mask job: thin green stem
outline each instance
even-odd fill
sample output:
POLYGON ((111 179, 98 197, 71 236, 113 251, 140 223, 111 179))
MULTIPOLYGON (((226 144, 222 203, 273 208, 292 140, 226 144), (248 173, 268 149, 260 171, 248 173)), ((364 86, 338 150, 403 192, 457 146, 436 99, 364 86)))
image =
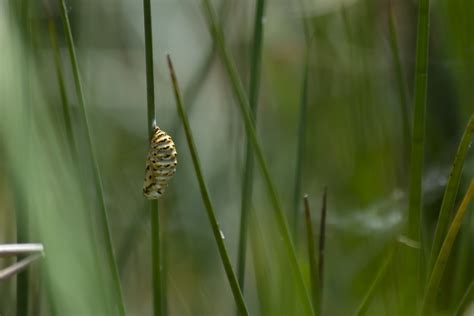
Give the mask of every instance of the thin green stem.
POLYGON ((163 291, 161 247, 160 224, 160 216, 158 211, 157 200, 152 200, 154 201, 150 201, 151 223, 151 234, 152 256, 152 262, 153 294, 152 293, 153 301, 153 315, 157 316, 164 315, 164 299, 165 299, 163 291))
POLYGON ((150 0, 143 0, 144 16, 145 49, 146 69, 147 95, 147 111, 148 131, 150 140, 153 135, 153 123, 155 119, 155 105, 154 82, 153 55, 153 41, 152 28, 151 7, 150 0))
POLYGON ((446 186, 434 236, 429 263, 429 272, 433 268, 434 262, 437 256, 443 240, 446 234, 449 225, 450 215, 454 207, 455 202, 461 180, 461 177, 464 164, 474 133, 474 114, 470 119, 467 125, 455 156, 450 175, 446 186))
POLYGON ((398 41, 397 29, 393 7, 392 0, 389 3, 389 23, 390 41, 390 45, 394 62, 395 67, 399 98, 402 117, 402 128, 404 144, 404 158, 408 161, 408 157, 410 148, 410 133, 409 113, 407 86, 406 79, 401 59, 398 41))
POLYGON ((320 224, 319 239, 318 258, 319 278, 320 304, 322 309, 323 298, 324 288, 324 269, 325 247, 326 225, 327 203, 327 186, 324 189, 322 201, 321 212, 320 224))
POLYGON ((407 252, 405 263, 407 270, 405 271, 407 283, 406 287, 407 289, 403 294, 404 302, 403 304, 411 314, 418 309, 418 304, 424 278, 424 274, 421 269, 424 265, 424 247, 422 237, 422 232, 421 219, 423 211, 422 196, 422 186, 424 153, 427 92, 429 49, 429 28, 430 0, 419 0, 416 53, 415 82, 412 133, 410 167, 410 182, 409 191, 408 212, 406 222, 406 231, 407 237, 421 244, 421 250, 407 252), (410 303, 412 310, 409 310, 410 303))
POLYGON ((262 54, 263 46, 263 41, 264 21, 263 21, 265 10, 265 0, 257 0, 256 5, 256 12, 254 24, 254 30, 253 47, 251 53, 251 71, 249 93, 249 101, 250 107, 253 113, 255 113, 257 108, 258 102, 260 85, 261 69, 262 54))
POLYGON ((61 16, 63 23, 66 36, 76 91, 85 126, 86 138, 90 153, 92 165, 93 177, 100 208, 100 215, 103 237, 105 244, 108 267, 112 275, 113 286, 116 308, 115 312, 121 315, 125 315, 125 307, 123 299, 119 273, 118 272, 112 240, 108 215, 105 201, 102 181, 100 171, 92 141, 82 84, 74 43, 66 6, 65 0, 60 0, 61 16))
POLYGON ((420 222, 422 210, 422 183, 424 152, 425 130, 425 117, 426 111, 427 93, 429 38, 429 8, 430 0, 419 0, 417 40, 415 84, 413 128, 411 157, 409 203, 408 218, 408 237, 416 241, 420 241, 420 222))
POLYGON ((305 152, 305 148, 307 125, 308 94, 309 70, 309 64, 311 45, 309 38, 306 42, 306 50, 304 60, 304 64, 300 105, 300 114, 298 126, 297 149, 295 172, 295 177, 293 197, 293 206, 292 229, 295 240, 297 239, 299 212, 299 203, 301 194, 302 168, 305 152))
POLYGON ((310 272, 311 278, 310 278, 312 302, 313 308, 318 315, 321 314, 320 303, 320 284, 319 277, 318 262, 316 256, 315 236, 313 231, 313 227, 310 207, 308 197, 307 195, 304 195, 304 203, 305 217, 307 237, 307 241, 308 253, 310 272))
MULTIPOLYGON (((163 316, 165 295, 163 291, 162 264, 160 222, 158 207, 158 202, 156 200, 150 201, 151 225, 152 266, 153 286, 153 311, 155 316, 163 316)), ((145 47, 147 94, 147 116, 149 140, 151 140, 153 133, 153 123, 156 117, 155 110, 154 78, 153 45, 152 26, 151 7, 150 0, 143 0, 144 16, 145 47)))
MULTIPOLYGON (((183 97, 189 114, 193 110, 193 106, 196 102, 208 77, 211 72, 212 67, 217 55, 217 49, 215 43, 212 43, 210 48, 205 57, 203 62, 199 67, 192 75, 188 86, 183 93, 183 97)), ((129 251, 130 245, 134 245, 138 236, 139 229, 137 229, 137 225, 129 225, 129 227, 123 238, 126 242, 122 244, 122 245, 118 252, 118 264, 121 270, 120 272, 123 273, 123 267, 128 261, 130 256, 133 252, 129 251)), ((220 12, 221 20, 225 22, 228 21, 227 17, 230 11, 229 6, 230 2, 225 1, 222 5, 220 12)), ((176 135, 180 121, 178 116, 171 124, 170 135, 176 135)), ((137 223, 140 222, 148 221, 150 214, 148 211, 140 215, 140 219, 137 218, 137 223)), ((163 282, 163 289, 164 293, 168 293, 165 289, 165 282, 163 282)), ((162 257, 166 257, 164 253, 162 257)))
POLYGON ((57 31, 55 23, 53 19, 50 16, 48 22, 48 27, 50 39, 52 47, 54 54, 54 58, 59 89, 61 99, 62 103, 63 112, 64 124, 65 129, 69 147, 72 157, 78 157, 78 154, 76 144, 74 137, 71 119, 70 105, 66 91, 65 83, 64 78, 64 74, 60 52, 57 40, 57 31))
POLYGON ((220 54, 230 79, 243 117, 248 138, 250 139, 268 191, 274 209, 279 231, 290 260, 291 268, 296 280, 297 289, 296 287, 297 295, 301 298, 305 314, 309 315, 313 315, 310 297, 305 287, 302 275, 299 266, 285 215, 280 202, 275 186, 273 182, 260 145, 257 139, 255 127, 253 123, 254 121, 250 110, 250 106, 245 94, 245 91, 238 75, 236 67, 225 43, 222 31, 217 23, 217 18, 209 0, 203 0, 204 8, 208 18, 212 35, 219 47, 220 54))
MULTIPOLYGON (((300 113, 299 117, 297 142, 294 189, 293 190, 293 215, 291 225, 295 244, 298 244, 298 232, 299 206, 301 194, 301 180, 305 150, 307 120, 308 102, 309 67, 309 62, 312 38, 308 20, 304 15, 301 19, 305 38, 305 52, 303 68, 303 79, 301 85, 300 113)), ((313 309, 315 310, 319 309, 319 313, 321 313, 318 301, 315 305, 315 290, 313 282, 312 284, 313 309)), ((306 8, 304 2, 300 0, 298 4, 299 4, 301 12, 305 12, 306 8)), ((319 301, 319 283, 318 285, 317 297, 319 301)), ((303 202, 307 202, 306 196, 303 202)), ((306 203, 305 205, 305 213, 306 211, 306 203)), ((311 256, 310 258, 310 265, 311 263, 311 256)))
MULTIPOLYGON (((241 207, 241 218, 239 236, 238 257, 237 272, 240 288, 244 291, 245 270, 247 247, 247 237, 249 213, 251 209, 251 204, 253 188, 253 179, 254 161, 251 144, 249 139, 246 140, 246 157, 244 169, 244 173, 242 186, 241 207)), ((249 96, 250 107, 254 118, 256 119, 257 113, 259 91, 261 72, 261 65, 263 42, 263 18, 265 7, 265 0, 258 0, 256 3, 256 10, 254 26, 254 32, 253 45, 251 53, 251 60, 249 96)))
POLYGON ((463 315, 461 314, 465 309, 467 305, 467 304, 471 302, 474 296, 474 281, 471 281, 471 282, 466 290, 459 303, 454 314, 454 315, 459 316, 463 315))
POLYGON ((301 92, 300 107, 300 113, 298 127, 297 152, 295 170, 295 176, 293 198, 293 214, 291 226, 295 243, 298 244, 298 237, 297 230, 298 232, 299 207, 301 192, 301 182, 303 158, 305 153, 305 146, 307 123, 308 92, 309 72, 309 64, 312 40, 312 37, 310 27, 308 20, 304 15, 305 10, 306 10, 304 2, 300 0, 298 4, 303 15, 301 19, 305 38, 305 53, 303 67, 301 92))
MULTIPOLYGON (((31 171, 31 150, 32 120, 32 90, 30 76, 31 76, 30 59, 28 52, 32 47, 32 24, 29 18, 29 0, 21 0, 19 3, 20 14, 18 19, 25 29, 25 44, 20 53, 24 62, 22 65, 22 80, 23 88, 25 92, 23 96, 26 110, 26 116, 24 134, 25 139, 23 139, 25 146, 24 157, 22 157, 23 163, 25 164, 27 173, 31 171)), ((29 269, 17 275, 16 300, 17 298, 17 316, 27 316, 31 308, 30 300, 29 300, 31 289, 31 270, 29 269)), ((32 218, 29 208, 29 204, 26 199, 25 201, 18 201, 18 206, 16 214, 17 240, 18 243, 25 243, 29 242, 32 234, 30 225, 32 218)), ((24 257, 18 255, 17 263, 21 261, 24 257)))
POLYGON ((168 64, 173 85, 178 113, 182 121, 192 159, 197 178, 200 188, 202 199, 206 209, 213 233, 226 274, 228 280, 238 309, 241 316, 248 315, 248 311, 240 288, 224 243, 224 236, 219 226, 215 213, 214 207, 211 200, 204 177, 202 173, 201 166, 197 152, 197 150, 192 133, 187 115, 185 111, 181 95, 176 76, 170 57, 167 55, 168 64))
POLYGON ((471 251, 471 246, 472 220, 474 217, 472 212, 467 214, 467 218, 463 219, 466 223, 466 229, 463 229, 460 233, 459 240, 456 247, 456 253, 452 260, 451 271, 456 271, 450 281, 451 285, 450 290, 450 306, 454 307, 458 301, 463 295, 469 280, 473 278, 470 273, 472 264, 471 259, 472 252, 471 251))
POLYGON ((438 255, 430 277, 423 302, 421 315, 425 316, 432 315, 432 311, 436 302, 435 301, 441 279, 443 275, 455 240, 470 202, 474 195, 474 180, 472 180, 460 206, 458 209, 443 243, 440 251, 438 255))
POLYGON ((422 188, 423 166, 425 139, 425 123, 426 105, 428 81, 428 64, 429 24, 430 0, 420 0, 418 6, 418 26, 416 48, 415 87, 415 91, 413 123, 413 132, 411 149, 410 182, 410 190, 408 216, 408 237, 416 241, 420 241, 420 221, 422 206, 422 188))

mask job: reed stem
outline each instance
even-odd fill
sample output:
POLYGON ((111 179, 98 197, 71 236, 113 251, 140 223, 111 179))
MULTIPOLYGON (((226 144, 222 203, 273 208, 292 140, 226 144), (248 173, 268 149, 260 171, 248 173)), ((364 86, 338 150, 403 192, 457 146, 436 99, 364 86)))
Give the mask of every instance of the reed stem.
POLYGON ((431 272, 443 240, 449 227, 450 215, 454 207, 455 202, 461 180, 463 167, 474 133, 474 114, 469 121, 464 132, 456 154, 454 160, 448 181, 446 186, 436 228, 429 262, 429 272, 431 272))
POLYGON ((196 147, 189 122, 183 103, 182 98, 176 76, 169 54, 167 57, 170 74, 174 90, 178 112, 183 124, 183 128, 184 128, 196 175, 200 188, 202 199, 206 209, 208 218, 210 222, 213 233, 226 274, 228 280, 238 309, 241 315, 244 316, 249 315, 237 278, 233 270, 229 255, 225 246, 223 233, 220 228, 215 212, 202 171, 196 147))
POLYGON ((327 202, 327 187, 324 188, 321 210, 320 226, 319 237, 318 260, 318 264, 319 272, 318 274, 319 278, 320 304, 322 305, 323 300, 324 286, 324 267, 325 249, 326 227, 327 202))
POLYGON ((311 292, 313 308, 317 315, 321 314, 320 303, 321 300, 320 295, 320 285, 318 265, 318 261, 316 255, 315 236, 313 230, 313 226, 310 206, 308 196, 305 194, 303 199, 304 203, 305 217, 307 237, 308 257, 309 259, 311 292))
POLYGON ((398 34, 392 0, 389 3, 389 20, 390 42, 391 49, 395 67, 398 90, 402 119, 402 126, 404 149, 403 158, 407 160, 406 162, 408 163, 410 148, 410 139, 411 135, 409 119, 410 119, 409 111, 407 86, 405 74, 402 63, 398 41, 398 34))
POLYGON ((440 282, 447 264, 453 245, 461 226, 464 217, 470 202, 474 195, 474 180, 472 180, 460 206, 458 209, 443 243, 438 255, 429 280, 425 294, 422 307, 421 315, 424 316, 432 315, 432 311, 436 302, 436 296, 438 292, 440 282))
MULTIPOLYGON (((247 137, 246 144, 246 155, 242 187, 241 206, 241 218, 239 236, 237 274, 240 286, 243 292, 244 290, 245 270, 247 247, 248 223, 249 213, 251 210, 251 204, 253 189, 253 182, 254 160, 252 150, 252 146, 250 141, 247 137)), ((254 118, 256 119, 257 115, 261 68, 261 63, 263 43, 263 18, 265 7, 265 0, 258 0, 256 3, 256 10, 254 26, 254 30, 253 47, 251 53, 251 60, 249 96, 250 107, 254 118)))
MULTIPOLYGON (((162 261, 160 223, 160 217, 157 200, 150 201, 151 240, 152 256, 153 300, 153 315, 160 316, 164 314, 164 303, 165 297, 163 291, 162 261)), ((145 48, 147 95, 147 121, 149 142, 153 135, 153 123, 156 117, 155 108, 154 77, 153 46, 151 7, 150 0, 143 0, 144 18, 145 48)))
POLYGON ((92 166, 92 171, 96 192, 99 202, 100 211, 99 213, 102 227, 100 230, 103 234, 103 238, 105 246, 108 268, 112 276, 113 288, 117 314, 125 316, 125 307, 123 299, 119 273, 115 258, 115 252, 113 246, 108 214, 105 200, 102 180, 98 163, 92 141, 85 100, 80 72, 77 59, 73 37, 66 6, 65 0, 60 0, 60 10, 67 41, 70 60, 75 84, 76 92, 78 98, 82 116, 84 121, 87 145, 89 149, 92 166))
POLYGON ((239 105, 244 121, 247 133, 247 137, 250 139, 267 188, 269 193, 270 199, 274 209, 279 231, 290 261, 290 265, 296 282, 296 288, 297 294, 301 299, 303 308, 306 315, 313 315, 314 313, 312 309, 310 296, 304 285, 303 277, 300 270, 294 247, 285 214, 282 208, 280 200, 264 157, 263 152, 257 138, 254 124, 254 120, 250 110, 250 106, 233 60, 227 47, 223 36, 222 31, 217 22, 217 18, 213 8, 209 0, 202 1, 210 26, 211 34, 218 45, 221 58, 227 71, 239 105))

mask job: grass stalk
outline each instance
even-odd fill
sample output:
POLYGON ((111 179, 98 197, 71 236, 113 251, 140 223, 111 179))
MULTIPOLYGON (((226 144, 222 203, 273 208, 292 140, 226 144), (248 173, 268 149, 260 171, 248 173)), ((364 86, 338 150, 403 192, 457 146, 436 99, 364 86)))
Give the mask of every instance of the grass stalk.
POLYGON ((467 306, 472 300, 474 296, 474 281, 471 281, 471 282, 467 288, 459 303, 454 314, 454 315, 459 316, 461 316, 467 306))
POLYGON ((406 218, 406 233, 408 238, 420 243, 421 246, 419 250, 407 252, 405 262, 406 269, 404 273, 407 276, 406 281, 406 291, 404 291, 402 305, 406 308, 405 312, 414 313, 418 310, 420 294, 423 290, 421 285, 424 281, 424 273, 421 269, 424 265, 425 260, 424 255, 425 246, 422 241, 422 231, 421 220, 423 211, 422 192, 422 186, 424 155, 427 91, 428 71, 429 49, 429 30, 430 0, 418 0, 418 18, 416 48, 415 80, 412 133, 410 159, 410 172, 408 204, 408 212, 406 218))
POLYGON ((461 176, 464 164, 474 133, 474 114, 470 119, 467 125, 455 156, 450 175, 446 186, 438 219, 430 255, 429 266, 429 272, 432 269, 440 248, 449 226, 450 215, 453 209, 461 180, 461 176))
POLYGON ((456 272, 450 282, 452 286, 450 290, 450 296, 449 305, 452 309, 458 304, 466 289, 472 279, 470 276, 470 270, 472 265, 470 259, 472 255, 471 248, 472 225, 473 214, 472 212, 468 212, 464 220, 466 228, 461 230, 460 235, 457 237, 459 241, 457 243, 455 255, 453 255, 451 270, 456 272))
POLYGON ((250 110, 250 106, 240 79, 234 62, 226 45, 222 31, 217 22, 217 18, 213 8, 208 0, 203 0, 203 4, 206 15, 207 15, 211 33, 219 48, 220 56, 228 73, 233 88, 244 120, 247 136, 251 141, 255 156, 262 172, 265 183, 268 190, 271 202, 275 211, 275 215, 279 231, 289 258, 292 271, 296 281, 296 294, 301 298, 304 311, 306 315, 313 315, 310 297, 305 287, 302 275, 299 266, 285 215, 278 195, 261 148, 257 139, 255 127, 253 123, 254 121, 250 110))
POLYGON ((309 64, 311 45, 309 38, 306 42, 306 48, 304 60, 302 85, 301 89, 300 112, 298 127, 297 146, 297 152, 295 170, 295 176, 293 198, 293 207, 292 230, 295 240, 298 240, 297 231, 298 233, 299 205, 301 193, 302 166, 305 152, 305 147, 307 124, 308 93, 309 71, 309 64))
POLYGON ((306 224, 307 240, 308 253, 310 272, 311 295, 312 299, 313 309, 317 315, 321 314, 320 303, 321 300, 320 295, 320 286, 318 264, 316 253, 315 240, 315 236, 313 231, 313 227, 311 215, 311 211, 309 203, 308 195, 305 194, 303 200, 304 200, 305 220, 306 224))
POLYGON ((436 296, 438 292, 440 282, 442 277, 450 255, 454 242, 459 231, 464 217, 470 202, 474 195, 474 180, 472 180, 460 206, 458 209, 443 243, 435 263, 428 283, 423 302, 421 315, 432 315, 432 311, 435 304, 436 296))
POLYGON ((150 201, 151 223, 151 234, 152 256, 152 283, 153 291, 152 295, 153 299, 153 315, 157 316, 164 315, 164 307, 165 293, 163 293, 162 266, 161 246, 160 225, 160 216, 158 210, 158 204, 156 200, 152 200, 154 201, 150 201))
POLYGON ((54 20, 49 16, 48 24, 48 28, 52 49, 53 49, 55 66, 62 106, 63 110, 63 114, 64 124, 65 129, 69 147, 72 157, 78 157, 77 149, 74 137, 72 125, 70 109, 70 105, 66 91, 65 83, 64 78, 64 73, 62 64, 60 52, 57 39, 57 29, 54 20))
POLYGON ((304 2, 300 0, 298 4, 303 15, 301 16, 303 30, 305 37, 305 53, 303 67, 301 92, 300 107, 300 113, 298 127, 297 148, 297 152, 295 168, 295 175, 293 197, 293 213, 291 225, 295 244, 298 244, 298 231, 299 207, 301 192, 301 173, 304 154, 304 148, 306 137, 307 118, 308 96, 309 61, 310 55, 312 38, 309 24, 307 19, 304 15, 305 10, 306 10, 304 2))
POLYGON ((215 213, 214 207, 212 203, 202 171, 197 151, 187 115, 185 111, 175 72, 169 54, 167 58, 170 74, 173 85, 178 113, 182 121, 193 163, 200 189, 202 197, 216 242, 218 247, 219 252, 233 295, 241 316, 248 315, 248 311, 240 288, 224 243, 224 236, 219 226, 215 213))
POLYGON ((265 247, 262 229, 260 225, 260 221, 255 211, 252 211, 250 215, 251 219, 249 224, 250 226, 250 243, 253 259, 253 264, 256 280, 256 284, 258 299, 260 307, 260 315, 270 315, 274 314, 272 311, 273 304, 271 298, 271 273, 268 268, 269 257, 267 251, 268 249, 265 247))
POLYGON ((408 237, 416 241, 420 241, 421 233, 420 224, 422 209, 422 183, 424 152, 425 130, 425 120, 427 97, 428 65, 429 55, 429 28, 430 0, 419 0, 416 55, 414 105, 413 128, 411 151, 410 172, 409 211, 408 209, 408 237))
POLYGON ((387 274, 388 269, 394 257, 396 249, 394 245, 389 251, 389 252, 385 257, 377 272, 376 276, 370 285, 362 301, 357 310, 356 315, 361 316, 365 315, 374 297, 377 292, 376 291, 379 287, 380 283, 387 274))
POLYGON ((105 247, 108 267, 112 277, 114 296, 117 307, 115 311, 118 315, 125 315, 125 307, 123 299, 118 268, 116 263, 110 228, 109 220, 105 200, 101 175, 92 141, 85 100, 79 68, 76 54, 75 47, 67 11, 65 0, 59 0, 61 16, 66 36, 70 60, 75 84, 76 92, 78 99, 85 126, 86 138, 90 153, 92 165, 93 177, 97 196, 99 200, 100 212, 99 211, 102 226, 100 230, 103 234, 103 238, 105 243, 105 247))
MULTIPOLYGON (((243 179, 242 187, 241 206, 241 217, 239 235, 238 257, 237 266, 237 275, 240 287, 244 292, 245 271, 247 247, 248 223, 249 213, 251 209, 251 204, 253 189, 253 182, 254 160, 251 143, 249 139, 246 140, 246 154, 243 179)), ((263 17, 265 9, 265 0, 258 0, 256 3, 256 9, 254 25, 253 45, 251 53, 250 81, 249 92, 249 101, 254 120, 257 118, 257 112, 259 92, 261 72, 261 64, 263 44, 263 17)))
MULTIPOLYGON (((160 216, 158 210, 158 204, 156 199, 150 202, 151 237, 152 257, 152 262, 153 312, 154 316, 160 316, 164 314, 164 303, 165 297, 163 291, 162 262, 160 224, 160 216)), ((144 18, 145 48, 147 95, 147 119, 149 142, 153 135, 153 123, 156 117, 155 108, 154 80, 153 43, 152 28, 151 5, 150 0, 143 0, 144 18)))
MULTIPOLYGON (((24 91, 23 98, 26 111, 25 126, 21 141, 25 144, 24 157, 21 158, 23 163, 26 167, 26 173, 31 172, 31 140, 33 119, 32 94, 31 69, 29 51, 33 50, 32 39, 32 23, 29 16, 30 0, 22 0, 18 2, 20 27, 24 27, 25 38, 25 42, 20 52, 21 58, 24 62, 21 67, 22 73, 22 83, 24 91)), ((21 193, 17 196, 16 225, 17 243, 25 243, 29 242, 32 234, 31 230, 32 216, 30 212, 28 198, 21 193)), ((30 293, 32 288, 31 275, 30 269, 26 269, 23 273, 18 274, 16 280, 16 312, 18 316, 27 316, 31 308, 30 299, 30 293)), ((21 265, 21 262, 28 257, 18 256, 16 265, 21 265)))
MULTIPOLYGON (((215 43, 212 43, 206 55, 203 59, 204 60, 196 71, 192 75, 188 86, 183 93, 184 102, 187 107, 188 114, 191 113, 198 98, 211 72, 213 63, 215 62, 217 55, 217 49, 215 43)), ((123 274, 123 265, 127 262, 132 252, 129 251, 131 245, 135 245, 139 230, 135 224, 129 225, 129 226, 129 227, 123 238, 126 242, 121 245, 117 255, 118 264, 121 270, 120 273, 123 274)), ((225 22, 230 11, 229 6, 230 2, 226 2, 222 4, 220 11, 221 20, 225 22)), ((176 136, 180 122, 179 116, 171 123, 170 134, 176 136)), ((141 213, 141 218, 137 219, 137 223, 148 221, 151 213, 147 211, 146 213, 141 213)), ((163 282, 163 289, 164 293, 168 293, 165 289, 165 282, 163 282)), ((163 271, 166 271, 166 266, 163 266, 163 271)), ((164 253, 162 257, 167 257, 164 253)))
POLYGON ((318 266, 319 270, 318 274, 320 283, 319 285, 321 311, 322 309, 323 298, 324 288, 324 270, 325 246, 326 224, 327 202, 327 187, 324 188, 321 210, 320 226, 319 237, 318 260, 318 266))
POLYGON ((402 117, 402 128, 404 144, 404 157, 407 161, 410 148, 410 139, 411 135, 409 119, 409 111, 407 86, 405 74, 403 67, 399 49, 397 29, 393 7, 393 3, 392 0, 389 3, 389 10, 388 14, 389 18, 389 27, 390 39, 389 37, 390 46, 395 67, 396 76, 398 89, 399 99, 402 117))

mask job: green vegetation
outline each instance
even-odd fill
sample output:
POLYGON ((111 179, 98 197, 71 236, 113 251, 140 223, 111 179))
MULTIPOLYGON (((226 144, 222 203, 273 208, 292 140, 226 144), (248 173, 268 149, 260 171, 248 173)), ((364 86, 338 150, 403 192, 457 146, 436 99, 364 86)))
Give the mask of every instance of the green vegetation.
MULTIPOLYGON (((472 236, 474 232, 474 154, 471 147, 474 131, 472 40, 474 3, 460 0, 403 2, 390 0, 320 1, 175 1, 7 0, 0 4, 0 244, 37 243, 44 245, 44 255, 23 271, 2 270, 0 286, 0 315, 324 315, 462 315, 474 305, 474 282, 472 236), (178 154, 177 172, 160 200, 150 202, 141 194, 153 119, 174 139, 178 154)), ((0 270, 15 263, 14 259, 1 257, 0 270)))

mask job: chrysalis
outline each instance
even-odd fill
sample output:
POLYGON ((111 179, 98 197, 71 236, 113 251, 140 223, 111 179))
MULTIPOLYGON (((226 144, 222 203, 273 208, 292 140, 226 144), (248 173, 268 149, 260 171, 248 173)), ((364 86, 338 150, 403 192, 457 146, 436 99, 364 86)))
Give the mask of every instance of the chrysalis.
POLYGON ((177 154, 175 145, 171 137, 163 131, 154 122, 153 126, 154 130, 151 142, 151 147, 148 154, 146 162, 145 179, 144 181, 143 192, 146 198, 151 199, 158 199, 164 192, 170 180, 176 172, 177 160, 177 154))

